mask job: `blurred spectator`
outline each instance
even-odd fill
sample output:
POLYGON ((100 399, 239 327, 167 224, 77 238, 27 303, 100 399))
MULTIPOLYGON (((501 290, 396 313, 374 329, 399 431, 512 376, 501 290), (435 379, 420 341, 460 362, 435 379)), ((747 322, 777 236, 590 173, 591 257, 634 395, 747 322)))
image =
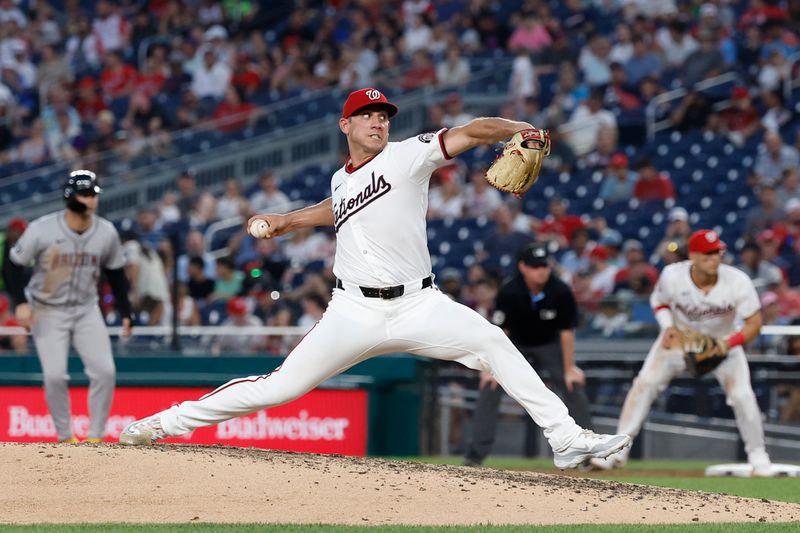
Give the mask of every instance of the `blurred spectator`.
POLYGON ((732 90, 731 97, 731 107, 723 111, 721 115, 723 126, 730 140, 740 146, 747 141, 761 128, 760 113, 753 103, 752 98, 748 89, 744 87, 737 87, 732 90))
POLYGON ((702 128, 707 123, 711 110, 711 105, 703 92, 697 91, 692 91, 686 97, 682 99, 677 107, 670 113, 670 122, 673 128, 682 132, 686 132, 702 128))
POLYGON ((436 285, 441 291, 455 301, 462 301, 461 295, 462 281, 462 275, 456 268, 444 268, 436 279, 436 285))
POLYGON ((623 337, 629 328, 630 318, 627 313, 621 311, 616 300, 612 298, 606 298, 600 302, 599 309, 591 318, 589 326, 590 331, 596 334, 600 334, 604 337, 623 337))
POLYGON ((40 49, 41 56, 36 74, 36 84, 39 88, 41 95, 46 95, 48 90, 51 86, 68 84, 73 82, 74 76, 72 71, 67 63, 58 53, 53 45, 45 45, 40 49))
POLYGON ((786 203, 792 199, 796 199, 800 200, 800 169, 796 167, 785 169, 780 183, 776 190, 776 194, 779 202, 785 210, 786 203))
MULTIPOLYGON (((286 335, 279 334, 277 335, 268 335, 266 339, 265 350, 267 353, 280 356, 286 356, 290 351, 294 341, 286 335)), ((266 325, 272 327, 287 327, 292 326, 292 322, 293 318, 291 309, 287 306, 281 305, 275 309, 273 313, 269 318, 266 325)))
POLYGON ((595 149, 582 157, 581 160, 584 164, 586 168, 596 169, 606 167, 609 165, 614 155, 619 150, 617 136, 617 132, 616 128, 608 126, 601 126, 597 131, 597 143, 595 149))
POLYGON ((712 30, 704 30, 698 33, 699 47, 687 55, 681 67, 681 78, 685 87, 693 87, 697 82, 720 74, 726 70, 724 57, 720 51, 718 38, 712 30))
POLYGON ((158 225, 158 217, 159 213, 155 207, 147 205, 140 208, 137 213, 136 232, 138 235, 138 240, 143 244, 154 250, 158 248, 160 242, 166 238, 164 231, 158 225))
POLYGON ((196 183, 194 171, 191 169, 185 169, 177 176, 176 183, 178 194, 177 205, 180 211, 182 219, 188 219, 190 213, 195 209, 199 199, 199 194, 196 189, 196 183))
POLYGON ((9 161, 20 161, 32 164, 40 164, 46 161, 49 157, 49 148, 44 136, 44 128, 41 120, 37 118, 33 120, 29 132, 29 136, 22 141, 18 146, 10 151, 9 156, 9 161))
POLYGON ((78 98, 75 103, 75 107, 79 114, 82 122, 87 123, 94 122, 98 117, 100 112, 109 108, 104 99, 99 92, 96 80, 90 77, 84 77, 78 83, 78 98))
POLYGON ((751 208, 746 214, 744 234, 752 239, 759 233, 773 226, 776 222, 780 222, 783 218, 783 214, 779 204, 776 192, 775 185, 769 182, 765 182, 756 189, 759 204, 751 208))
POLYGON ((239 183, 235 178, 229 178, 225 183, 224 195, 218 200, 217 205, 216 218, 221 219, 226 219, 239 216, 246 217, 250 210, 249 205, 246 199, 242 196, 239 183))
POLYGON ((104 68, 100 74, 100 85, 105 96, 109 99, 116 99, 130 96, 136 87, 136 82, 139 76, 138 72, 134 66, 125 62, 121 52, 110 51, 105 54, 104 59, 104 68))
POLYGON ((654 254, 666 264, 667 255, 677 252, 678 248, 686 247, 691 230, 688 213, 685 208, 676 206, 671 209, 667 216, 667 225, 665 229, 663 238, 656 247, 654 254))
POLYGON ((605 91, 604 98, 604 103, 609 106, 618 108, 625 111, 639 109, 642 105, 641 101, 632 88, 629 82, 623 66, 619 63, 613 62, 610 66, 610 82, 605 91))
POLYGON ((635 171, 631 171, 628 166, 628 158, 622 153, 618 153, 611 157, 599 194, 599 197, 609 202, 626 201, 633 196, 634 187, 638 179, 638 175, 635 171))
POLYGON ((193 75, 190 90, 196 97, 202 101, 205 99, 213 103, 213 105, 222 100, 229 85, 232 77, 232 72, 229 66, 224 62, 219 60, 215 52, 211 49, 207 49, 203 52, 202 59, 193 75))
POLYGON ((761 93, 761 100, 765 109, 761 121, 763 128, 769 131, 778 131, 788 123, 792 118, 792 112, 787 109, 784 104, 784 98, 782 92, 777 90, 773 91, 765 91, 761 93))
POLYGON ((201 258, 204 264, 204 271, 206 276, 212 280, 216 278, 216 260, 214 256, 205 250, 205 240, 203 235, 200 231, 194 230, 190 230, 186 236, 185 241, 185 252, 178 257, 177 261, 178 279, 183 282, 189 281, 188 272, 188 266, 190 257, 197 257, 201 258))
POLYGON ((216 276, 213 295, 211 295, 211 299, 216 300, 225 300, 238 295, 242 292, 244 279, 244 273, 237 270, 231 258, 227 257, 220 257, 216 259, 216 276))
POLYGON ((690 54, 697 50, 699 46, 697 42, 687 31, 687 25, 685 20, 679 18, 675 18, 666 25, 657 30, 655 37, 655 43, 662 53, 665 61, 665 67, 669 69, 678 69, 683 65, 690 54))
POLYGON ((531 234, 516 231, 513 226, 514 219, 509 208, 502 202, 495 210, 492 216, 495 226, 484 241, 484 249, 480 260, 488 259, 494 261, 499 261, 500 267, 504 274, 512 274, 514 269, 514 258, 517 252, 525 244, 531 240, 531 234))
POLYGON ((558 78, 551 103, 546 110, 551 124, 561 124, 567 121, 567 118, 575 112, 579 105, 583 103, 589 95, 589 90, 587 85, 579 82, 577 71, 575 65, 568 63, 560 63, 558 70, 558 78))
MULTIPOLYGON (((10 251, 24 232, 27 227, 27 222, 23 219, 15 217, 10 219, 6 228, 5 232, 0 232, 0 290, 6 288, 11 280, 10 269, 11 265, 9 257, 10 251)), ((15 308, 19 302, 11 301, 11 306, 15 308)))
POLYGON ((772 183, 776 182, 782 178, 784 171, 800 167, 800 154, 796 148, 785 144, 779 132, 773 130, 769 130, 764 133, 764 140, 765 150, 759 153, 756 159, 754 170, 755 174, 762 180, 767 180, 772 183))
POLYGON ((664 200, 675 197, 673 185, 669 177, 665 174, 658 171, 653 163, 649 159, 643 158, 637 165, 639 177, 635 184, 633 193, 634 197, 642 201, 655 200, 664 200))
POLYGON ((425 50, 420 49, 413 52, 410 68, 406 72, 401 82, 401 88, 405 90, 411 90, 423 87, 434 86, 436 83, 436 69, 431 61, 429 53, 425 50))
POLYGON ((628 24, 621 23, 616 26, 613 38, 613 45, 609 54, 609 58, 612 63, 624 64, 630 59, 633 54, 633 48, 631 28, 628 24))
POLYGON ((578 64, 582 72, 584 81, 591 87, 603 86, 609 83, 611 74, 610 67, 612 60, 610 56, 611 48, 610 42, 606 36, 601 34, 597 34, 589 40, 582 50, 578 62, 578 64))
POLYGON ((784 54, 781 50, 774 49, 769 52, 767 60, 763 65, 759 71, 757 80, 761 90, 765 92, 772 91, 779 91, 787 81, 790 75, 790 66, 784 54))
POLYGON ((327 307, 327 302, 320 295, 311 293, 313 294, 308 294, 301 298, 301 306, 303 313, 299 318, 297 322, 297 326, 309 330, 320 320, 327 307))
POLYGON ((167 322, 162 322, 162 318, 170 299, 170 292, 163 262, 156 251, 150 245, 139 242, 134 232, 124 232, 121 236, 127 262, 125 269, 130 285, 129 290, 131 303, 133 308, 140 320, 145 320, 148 325, 158 325, 167 322))
POLYGON ((574 231, 579 228, 585 228, 586 226, 580 216, 567 213, 568 203, 563 199, 555 197, 548 202, 548 214, 543 220, 537 231, 539 240, 547 241, 550 240, 556 240, 562 246, 566 246, 567 243, 571 242, 574 231))
POLYGON ((498 190, 490 186, 485 177, 486 167, 482 165, 476 165, 470 173, 470 182, 467 186, 464 192, 465 213, 467 217, 471 218, 484 217, 491 217, 494 212, 502 203, 502 198, 498 190))
POLYGON ((273 213, 283 213, 289 210, 291 206, 291 202, 286 194, 283 193, 278 187, 277 177, 271 171, 266 171, 261 176, 259 180, 260 189, 250 197, 250 206, 254 214, 273 213))
POLYGON ((743 271, 749 276, 757 290, 761 293, 765 292, 770 283, 781 278, 782 274, 779 267, 769 262, 762 259, 761 248, 755 243, 752 242, 744 245, 740 252, 739 259, 739 263, 735 266, 743 271))
MULTIPOLYGON (((0 355, 9 353, 20 354, 24 354, 28 352, 28 345, 26 334, 17 334, 15 335, 0 335, 0 355)), ((21 327, 14 317, 10 309, 10 302, 8 298, 4 293, 0 293, 0 327, 21 327)))
POLYGON ((209 300, 214 291, 215 284, 213 279, 209 279, 206 275, 205 269, 205 264, 202 258, 197 256, 189 257, 187 270, 188 274, 188 279, 185 284, 188 290, 188 295, 202 306, 209 300))
POLYGON ((189 213, 189 223, 191 227, 204 229, 212 222, 216 220, 216 214, 217 210, 216 205, 216 198, 209 192, 204 192, 200 194, 195 209, 189 213))
POLYGON ((82 17, 78 20, 75 34, 67 39, 65 48, 66 48, 65 58, 77 78, 93 72, 99 70, 101 61, 100 57, 101 49, 100 43, 96 35, 92 31, 91 24, 88 18, 82 17))
POLYGON ((559 68, 560 65, 566 64, 575 65, 578 63, 579 53, 572 45, 566 33, 562 31, 555 31, 552 44, 541 52, 538 63, 540 65, 540 72, 552 72, 559 68))
POLYGON ((612 293, 615 286, 615 280, 618 269, 617 267, 608 263, 610 256, 609 250, 601 244, 596 244, 589 253, 589 269, 591 276, 590 290, 593 297, 600 299, 612 293))
POLYGON ((218 129, 224 133, 229 134, 234 132, 254 123, 258 116, 256 112, 257 108, 254 104, 244 101, 238 90, 234 86, 229 86, 225 91, 225 95, 223 101, 217 106, 212 115, 218 129))
POLYGON ((567 136, 567 141, 576 155, 582 155, 592 151, 597 145, 598 130, 603 126, 616 130, 617 126, 616 118, 610 111, 603 109, 603 97, 602 92, 595 90, 590 94, 585 103, 579 105, 568 121, 564 126, 564 132, 567 136))
POLYGON ((312 261, 328 259, 333 256, 334 246, 328 237, 322 232, 314 232, 313 228, 302 228, 294 231, 286 242, 283 248, 284 253, 293 266, 298 265, 305 265, 312 261))
MULTIPOLYGON (((780 310, 780 315, 790 319, 794 319, 800 316, 800 291, 789 287, 786 277, 781 272, 781 276, 769 281, 768 288, 778 296, 778 303, 780 310)), ((766 247, 762 252, 767 259, 773 251, 766 247)))
POLYGON ((562 271, 558 273, 565 281, 569 281, 572 277, 581 271, 588 271, 590 265, 589 254, 591 248, 589 245, 589 233, 587 228, 579 227, 574 229, 569 242, 569 246, 563 254, 558 263, 558 267, 562 271))
POLYGON ((153 118, 158 118, 163 123, 167 121, 166 114, 159 105, 155 103, 144 92, 135 92, 131 97, 127 112, 121 123, 122 128, 129 129, 136 126, 149 133, 148 128, 153 118))
MULTIPOLYGON (((252 354, 257 353, 263 349, 266 341, 265 336, 248 334, 246 335, 218 335, 211 349, 212 355, 217 356, 221 355, 252 354)), ((234 297, 227 301, 226 307, 228 318, 222 322, 221 326, 246 327, 263 327, 263 322, 250 311, 246 299, 242 297, 234 297)))
MULTIPOLYGON (((529 55, 524 50, 520 49, 517 53, 512 65, 509 83, 509 96, 511 101, 515 106, 515 111, 520 112, 526 99, 531 98, 537 93, 537 81, 535 69, 529 55)), ((543 127, 540 123, 539 127, 543 127)))
POLYGON ((518 18, 515 25, 516 26, 510 37, 507 46, 510 51, 515 52, 523 50, 529 53, 535 53, 550 45, 553 42, 551 36, 540 18, 533 13, 528 13, 518 18))
POLYGON ((130 45, 130 35, 131 27, 127 20, 120 14, 117 6, 106 0, 99 0, 95 7, 95 16, 92 22, 92 31, 97 38, 99 48, 109 52, 126 50, 130 45))
POLYGON ((633 239, 627 239, 623 245, 623 251, 626 263, 617 273, 615 277, 615 285, 614 292, 626 291, 638 296, 645 296, 652 292, 658 277, 658 271, 645 260, 643 247, 640 241, 633 239))
POLYGON ((447 167, 444 167, 437 172, 439 176, 440 185, 430 189, 429 196, 427 217, 429 220, 447 218, 462 218, 464 211, 465 201, 461 186, 460 170, 455 165, 447 167))
POLYGON ((469 63, 461 54, 460 50, 455 44, 448 47, 445 59, 439 62, 436 66, 436 80, 440 87, 463 87, 467 85, 469 81, 471 73, 469 63))
POLYGON ((646 41, 644 36, 638 35, 632 39, 633 47, 633 53, 630 59, 624 65, 625 70, 629 83, 636 85, 644 78, 648 76, 660 77, 662 66, 661 61, 657 55, 650 50, 648 41, 646 41))
POLYGON ((451 128, 464 125, 476 117, 464 111, 463 104, 463 99, 461 95, 457 93, 451 93, 444 99, 444 109, 445 113, 442 119, 442 124, 444 127, 451 128))

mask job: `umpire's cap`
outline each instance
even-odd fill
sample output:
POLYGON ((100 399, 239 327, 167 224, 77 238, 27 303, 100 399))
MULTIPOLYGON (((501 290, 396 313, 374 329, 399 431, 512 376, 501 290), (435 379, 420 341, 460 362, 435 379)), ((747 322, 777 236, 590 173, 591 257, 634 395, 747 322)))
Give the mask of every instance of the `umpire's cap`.
POLYGON ((77 170, 70 173, 68 178, 64 186, 64 199, 69 199, 74 195, 79 193, 93 195, 101 193, 103 189, 99 186, 97 178, 94 172, 87 170, 77 170))
POLYGON ((550 255, 546 243, 533 241, 523 246, 518 252, 517 259, 529 266, 533 267, 548 266, 550 255))

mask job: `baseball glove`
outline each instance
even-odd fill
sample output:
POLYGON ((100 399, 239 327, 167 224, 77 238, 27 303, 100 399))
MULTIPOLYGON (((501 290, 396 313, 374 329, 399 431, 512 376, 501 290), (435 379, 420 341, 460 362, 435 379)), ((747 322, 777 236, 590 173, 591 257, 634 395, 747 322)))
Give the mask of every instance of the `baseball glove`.
POLYGON ((729 348, 725 340, 718 339, 701 333, 695 330, 688 328, 681 330, 681 343, 688 372, 694 377, 698 377, 712 371, 724 361, 728 354, 729 348))
POLYGON ((528 191, 538 179, 544 157, 550 154, 550 138, 547 130, 533 128, 522 130, 514 134, 506 144, 503 150, 486 172, 486 180, 499 190, 517 195, 521 195, 528 191))

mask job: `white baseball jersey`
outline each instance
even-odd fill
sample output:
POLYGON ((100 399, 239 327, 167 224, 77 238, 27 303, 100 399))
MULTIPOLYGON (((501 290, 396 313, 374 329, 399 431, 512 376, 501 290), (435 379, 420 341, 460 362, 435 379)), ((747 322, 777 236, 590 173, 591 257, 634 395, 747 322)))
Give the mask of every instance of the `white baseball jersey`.
POLYGON ((651 305, 655 312, 666 306, 671 310, 677 327, 689 326, 700 332, 716 337, 728 336, 737 329, 736 321, 737 317, 744 319, 751 316, 760 310, 760 302, 753 283, 745 273, 731 266, 723 264, 719 266, 717 283, 707 294, 695 285, 690 273, 691 261, 684 261, 666 266, 661 274, 651 297, 651 305))
POLYGON ((337 235, 334 274, 340 279, 360 286, 375 287, 393 286, 425 278, 431 274, 431 261, 427 246, 426 219, 430 174, 449 159, 444 148, 442 136, 446 129, 434 133, 427 133, 399 142, 390 142, 379 154, 354 169, 349 163, 334 174, 331 182, 334 225, 337 235))

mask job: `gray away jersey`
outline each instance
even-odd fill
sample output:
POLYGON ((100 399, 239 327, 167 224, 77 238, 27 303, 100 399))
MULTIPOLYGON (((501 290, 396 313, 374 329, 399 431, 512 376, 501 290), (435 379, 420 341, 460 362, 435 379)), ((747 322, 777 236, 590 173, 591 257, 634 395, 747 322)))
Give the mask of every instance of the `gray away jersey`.
POLYGON ((125 265, 124 253, 117 231, 109 221, 93 215, 91 226, 81 235, 68 228, 65 218, 65 210, 43 216, 32 222, 10 252, 10 258, 19 265, 28 266, 33 262, 33 275, 25 291, 29 301, 55 306, 77 306, 95 304, 98 299, 97 286, 101 268, 118 269, 125 265))

